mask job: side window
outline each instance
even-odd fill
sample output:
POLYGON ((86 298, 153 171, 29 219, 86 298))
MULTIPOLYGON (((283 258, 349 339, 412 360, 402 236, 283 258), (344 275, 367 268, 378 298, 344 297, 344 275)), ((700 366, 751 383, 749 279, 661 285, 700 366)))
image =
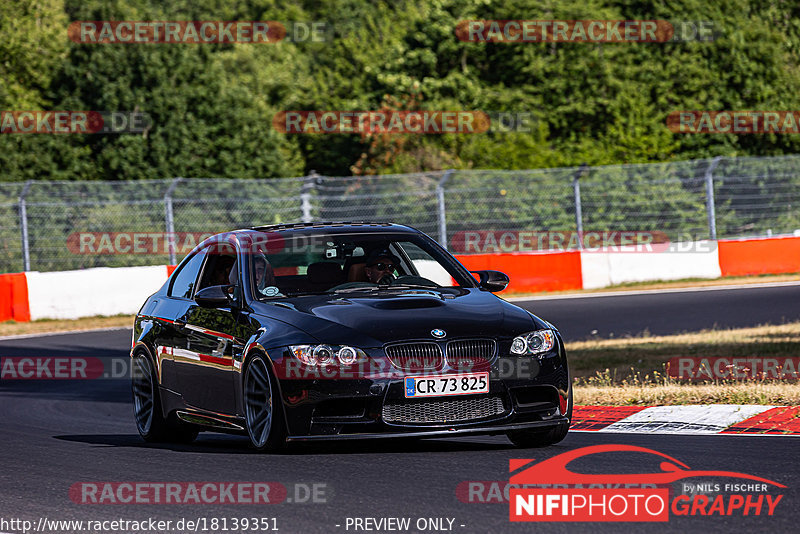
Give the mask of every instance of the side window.
POLYGON ((208 259, 202 273, 201 280, 198 286, 198 290, 213 286, 227 286, 231 285, 231 271, 236 267, 236 251, 233 246, 216 244, 209 247, 207 255, 208 259))
POLYGON ((174 297, 191 298, 195 284, 205 256, 205 251, 201 251, 186 261, 179 267, 179 271, 175 273, 170 288, 169 295, 174 297))
POLYGON ((432 281, 442 286, 449 287, 458 286, 455 280, 447 271, 441 263, 434 258, 427 252, 412 242, 403 242, 396 245, 400 246, 409 258, 417 275, 432 281))

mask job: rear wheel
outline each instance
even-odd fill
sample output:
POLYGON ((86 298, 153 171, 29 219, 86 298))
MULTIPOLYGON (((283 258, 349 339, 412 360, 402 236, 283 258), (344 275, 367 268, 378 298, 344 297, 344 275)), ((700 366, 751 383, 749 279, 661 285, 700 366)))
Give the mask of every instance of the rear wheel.
POLYGON ((189 443, 197 437, 198 432, 192 428, 173 418, 167 419, 163 415, 158 385, 154 376, 153 367, 149 358, 144 353, 138 353, 133 357, 132 372, 132 388, 135 420, 139 433, 146 442, 168 442, 189 443))
POLYGON ((244 397, 246 425, 251 444, 256 449, 260 451, 276 451, 284 448, 286 435, 283 419, 277 392, 267 364, 261 355, 255 355, 248 363, 244 377, 244 397))
MULTIPOLYGON (((514 445, 520 448, 538 448, 553 445, 563 440, 566 436, 570 427, 570 423, 564 423, 544 431, 532 429, 508 432, 507 436, 514 445)), ((570 388, 567 403, 567 411, 566 415, 570 422, 572 418, 573 399, 572 396, 572 388, 570 388)))

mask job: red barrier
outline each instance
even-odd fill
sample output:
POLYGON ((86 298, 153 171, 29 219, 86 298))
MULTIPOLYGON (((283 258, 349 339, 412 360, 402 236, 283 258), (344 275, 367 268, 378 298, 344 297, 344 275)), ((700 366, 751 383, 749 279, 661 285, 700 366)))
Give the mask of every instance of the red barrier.
POLYGON ((13 319, 13 298, 12 289, 10 281, 10 275, 4 274, 0 276, 0 322, 13 319))
POLYGON ((508 275, 511 280, 506 292, 533 292, 566 290, 582 288, 582 277, 580 252, 575 251, 570 252, 519 254, 491 254, 457 255, 458 260, 470 270, 499 270, 508 275))
POLYGON ((28 300, 27 281, 24 273, 14 273, 12 274, 0 274, 0 321, 14 320, 20 322, 25 322, 30 321, 30 313, 28 300))
POLYGON ((722 276, 739 276, 759 274, 775 274, 800 272, 800 237, 777 238, 719 241, 719 259, 722 276))

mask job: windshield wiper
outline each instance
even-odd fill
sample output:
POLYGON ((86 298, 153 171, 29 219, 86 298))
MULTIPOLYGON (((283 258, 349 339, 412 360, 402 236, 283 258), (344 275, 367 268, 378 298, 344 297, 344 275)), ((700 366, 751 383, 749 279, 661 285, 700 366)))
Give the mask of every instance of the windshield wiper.
POLYGON ((422 285, 409 285, 404 284, 400 285, 368 286, 345 288, 333 290, 333 293, 349 293, 363 291, 367 291, 372 292, 376 291, 399 290, 421 289, 441 292, 441 288, 422 285))
MULTIPOLYGON (((303 291, 299 292, 290 292, 285 294, 283 298, 289 298, 301 296, 314 295, 320 295, 329 294, 329 291, 303 291)), ((269 297, 262 297, 265 298, 271 298, 269 297)))
POLYGON ((387 286, 390 288, 411 289, 421 289, 435 291, 440 292, 442 289, 442 287, 433 286, 418 284, 404 284, 400 285, 387 286))
POLYGON ((363 291, 376 291, 382 288, 379 286, 361 286, 357 287, 353 287, 337 289, 330 290, 326 293, 347 293, 363 291))

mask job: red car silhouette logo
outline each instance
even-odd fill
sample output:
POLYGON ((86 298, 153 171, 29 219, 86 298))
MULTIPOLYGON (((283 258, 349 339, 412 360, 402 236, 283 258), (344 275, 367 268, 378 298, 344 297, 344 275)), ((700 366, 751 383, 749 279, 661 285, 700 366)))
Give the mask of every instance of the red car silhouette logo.
MULTIPOLYGON (((636 446, 615 444, 584 447, 564 453, 537 463, 510 477, 510 483, 514 485, 556 484, 667 484, 690 477, 724 477, 741 478, 770 484, 782 488, 786 486, 767 479, 739 472, 721 471, 692 470, 689 466, 674 458, 658 451, 636 446), (605 452, 638 452, 656 455, 668 460, 660 463, 661 472, 628 474, 595 474, 577 473, 569 470, 566 465, 578 458, 605 452)), ((512 459, 509 465, 510 472, 517 471, 523 466, 535 461, 531 459, 512 459)))

